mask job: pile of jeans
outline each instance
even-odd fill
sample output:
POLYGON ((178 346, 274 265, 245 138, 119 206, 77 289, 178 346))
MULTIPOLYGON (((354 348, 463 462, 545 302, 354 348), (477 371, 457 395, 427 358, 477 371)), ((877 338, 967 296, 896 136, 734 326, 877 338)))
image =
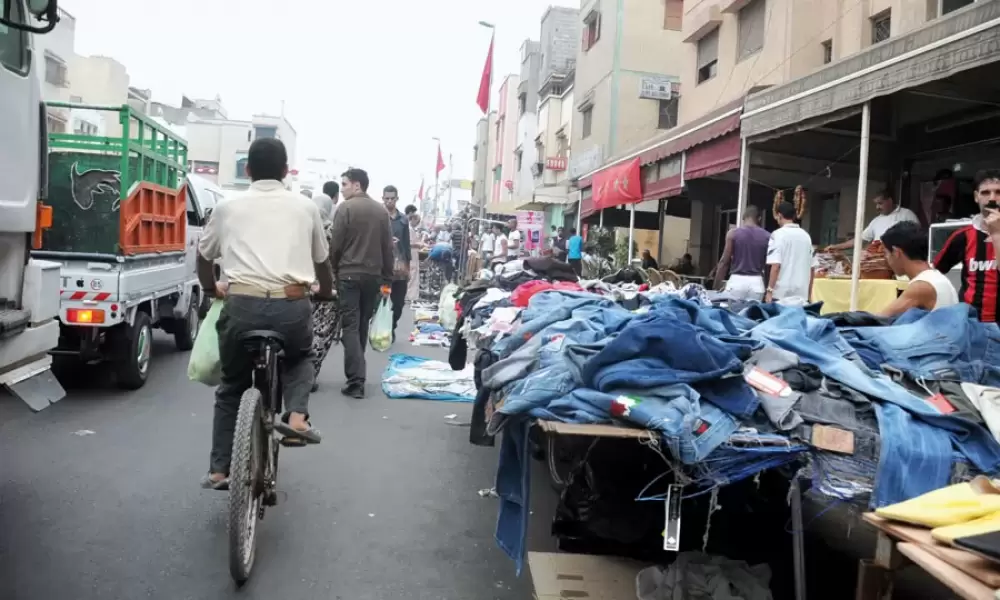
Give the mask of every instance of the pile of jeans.
POLYGON ((813 475, 814 489, 829 496, 881 506, 911 498, 973 473, 1000 473, 1000 445, 986 424, 984 405, 1000 395, 986 396, 978 387, 974 400, 963 393, 963 383, 1000 388, 1000 328, 980 322, 966 305, 929 312, 910 311, 892 323, 859 315, 818 316, 816 308, 753 304, 738 312, 712 305, 720 299, 712 293, 660 289, 638 293, 645 303, 637 309, 626 308, 612 296, 583 292, 544 291, 533 296, 508 335, 496 338, 488 350, 493 360, 484 361, 477 404, 485 400, 486 408, 473 413, 486 437, 503 433, 496 485, 501 504, 496 536, 499 545, 520 564, 524 550, 530 482, 528 428, 531 418, 571 423, 601 423, 648 429, 676 472, 682 474, 686 497, 753 476, 766 469, 787 466, 813 475), (761 373, 778 388, 760 384, 761 373), (838 443, 830 446, 830 431, 837 432, 838 443))

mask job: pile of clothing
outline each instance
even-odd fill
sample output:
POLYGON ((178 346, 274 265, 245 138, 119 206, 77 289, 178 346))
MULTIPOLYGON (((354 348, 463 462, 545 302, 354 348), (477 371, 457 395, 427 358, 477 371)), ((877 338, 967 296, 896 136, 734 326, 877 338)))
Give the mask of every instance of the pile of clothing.
POLYGON ((516 299, 519 286, 553 277, 541 275, 529 264, 516 273, 501 273, 495 281, 472 284, 458 299, 463 322, 453 346, 475 347, 477 396, 473 413, 472 442, 486 445, 498 432, 503 434, 496 481, 501 503, 497 542, 519 563, 523 556, 529 480, 528 424, 532 418, 571 423, 601 423, 648 429, 685 483, 685 496, 707 491, 783 465, 813 478, 814 488, 824 495, 877 507, 902 501, 980 473, 1000 473, 1000 446, 994 432, 995 399, 1000 396, 1000 327, 979 322, 971 308, 963 304, 928 312, 912 310, 892 322, 859 312, 820 316, 816 306, 740 303, 721 294, 690 286, 678 291, 667 283, 650 289, 640 282, 576 282, 585 292, 534 284, 526 303, 516 299))

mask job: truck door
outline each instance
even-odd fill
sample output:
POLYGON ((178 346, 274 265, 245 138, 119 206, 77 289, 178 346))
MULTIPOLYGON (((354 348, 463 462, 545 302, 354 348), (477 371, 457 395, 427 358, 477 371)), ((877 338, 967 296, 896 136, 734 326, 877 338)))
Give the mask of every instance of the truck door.
MULTIPOLYGON (((0 108, 0 165, 0 232, 30 232, 34 230, 38 182, 39 144, 40 92, 31 72, 31 49, 29 33, 0 25, 0 108)), ((0 8, 12 1, 10 19, 15 22, 27 23, 23 0, 0 0, 0 8)))

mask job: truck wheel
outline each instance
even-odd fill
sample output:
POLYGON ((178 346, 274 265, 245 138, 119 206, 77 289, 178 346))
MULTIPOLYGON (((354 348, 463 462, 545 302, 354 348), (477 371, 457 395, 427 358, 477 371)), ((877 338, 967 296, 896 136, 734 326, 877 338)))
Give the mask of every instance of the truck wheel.
POLYGON ((124 389, 134 390, 142 387, 147 380, 151 355, 152 337, 151 321, 149 315, 143 312, 137 312, 132 326, 122 326, 116 337, 118 341, 116 373, 118 386, 124 389))
POLYGON ((173 326, 173 333, 177 349, 181 351, 188 351, 192 349, 197 335, 200 322, 199 313, 199 309, 196 298, 192 297, 187 314, 185 318, 175 320, 173 326))

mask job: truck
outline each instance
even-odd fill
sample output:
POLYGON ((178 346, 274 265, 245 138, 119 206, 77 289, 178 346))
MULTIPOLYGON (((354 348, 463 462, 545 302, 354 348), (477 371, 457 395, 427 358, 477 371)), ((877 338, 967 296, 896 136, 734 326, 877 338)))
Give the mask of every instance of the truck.
POLYGON ((43 235, 52 218, 50 207, 46 203, 46 110, 41 101, 40 83, 34 72, 45 65, 42 57, 33 51, 33 36, 50 32, 58 21, 57 2, 53 0, 4 0, 0 2, 0 107, 0 220, 0 384, 38 412, 64 397, 66 393, 51 372, 52 359, 47 352, 58 344, 59 326, 57 319, 59 303, 59 264, 30 257, 31 248, 40 246, 43 235))
POLYGON ((53 218, 39 249, 32 251, 32 257, 59 265, 60 295, 58 345, 51 351, 57 366, 111 362, 118 387, 136 390, 145 384, 150 370, 153 328, 159 328, 172 335, 178 350, 189 350, 195 341, 203 295, 196 277, 196 249, 207 212, 199 206, 195 185, 187 177, 187 143, 164 126, 129 107, 50 102, 48 106, 70 110, 98 111, 106 115, 108 135, 73 133, 50 133, 48 137, 48 196, 53 218))

